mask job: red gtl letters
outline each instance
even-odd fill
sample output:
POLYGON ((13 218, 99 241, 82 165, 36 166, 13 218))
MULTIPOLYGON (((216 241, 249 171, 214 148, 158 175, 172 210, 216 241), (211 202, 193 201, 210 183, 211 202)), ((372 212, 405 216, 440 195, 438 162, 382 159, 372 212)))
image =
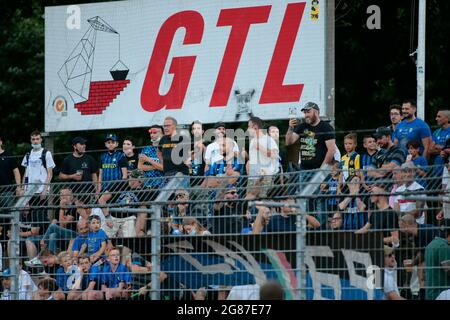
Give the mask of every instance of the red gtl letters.
POLYGON ((183 11, 173 15, 166 20, 159 31, 151 57, 142 89, 141 96, 141 104, 144 110, 150 112, 154 112, 163 108, 172 109, 179 109, 182 107, 195 62, 196 56, 173 57, 168 73, 174 74, 173 80, 170 88, 165 95, 160 95, 159 88, 170 50, 176 31, 183 26, 186 30, 186 33, 183 44, 200 44, 203 35, 204 25, 204 20, 200 13, 193 11, 183 11))

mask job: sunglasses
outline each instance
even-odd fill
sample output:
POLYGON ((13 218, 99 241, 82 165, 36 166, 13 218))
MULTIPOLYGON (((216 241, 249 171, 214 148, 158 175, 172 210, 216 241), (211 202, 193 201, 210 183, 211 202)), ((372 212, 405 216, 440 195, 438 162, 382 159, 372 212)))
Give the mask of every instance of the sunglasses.
POLYGON ((185 194, 178 194, 174 197, 178 198, 187 197, 187 195, 185 194))
POLYGON ((392 257, 395 257, 395 254, 393 253, 389 254, 384 256, 390 258, 392 257))
POLYGON ((233 195, 237 194, 237 191, 228 191, 230 192, 226 192, 226 194, 230 194, 233 195))

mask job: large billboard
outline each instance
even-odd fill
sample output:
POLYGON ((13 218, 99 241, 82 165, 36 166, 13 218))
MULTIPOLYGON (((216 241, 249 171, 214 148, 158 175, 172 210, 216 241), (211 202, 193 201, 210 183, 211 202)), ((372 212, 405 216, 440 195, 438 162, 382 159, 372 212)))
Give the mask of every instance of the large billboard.
POLYGON ((325 1, 213 0, 176 1, 172 0, 133 0, 71 6, 45 7, 45 128, 48 132, 137 127, 143 127, 162 122, 165 116, 173 116, 183 125, 199 119, 203 123, 245 121, 252 115, 266 119, 284 119, 300 113, 299 106, 309 101, 317 102, 325 116, 325 1))

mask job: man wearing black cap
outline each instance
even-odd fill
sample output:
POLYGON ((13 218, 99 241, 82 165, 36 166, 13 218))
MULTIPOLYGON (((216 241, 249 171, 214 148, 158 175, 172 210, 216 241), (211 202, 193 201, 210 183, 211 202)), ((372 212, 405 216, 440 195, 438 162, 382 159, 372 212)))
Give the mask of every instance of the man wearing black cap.
POLYGON ((320 110, 317 104, 309 102, 300 110, 304 113, 305 123, 298 124, 297 119, 289 119, 289 128, 286 137, 286 145, 292 145, 300 138, 300 155, 299 159, 300 163, 300 169, 305 170, 318 169, 324 164, 330 164, 332 160, 336 149, 334 128, 329 124, 320 120, 320 110))
POLYGON ((392 171, 399 168, 406 160, 406 153, 401 147, 395 146, 392 142, 390 129, 386 127, 380 127, 375 131, 374 136, 380 149, 373 158, 373 162, 370 167, 368 171, 368 176, 375 178, 390 178, 392 175, 392 171))
POLYGON ((82 184, 72 184, 71 188, 74 194, 81 192, 82 189, 84 193, 96 191, 97 195, 100 190, 97 190, 98 186, 97 166, 96 162, 92 156, 86 154, 86 140, 81 137, 75 137, 72 141, 73 153, 67 156, 63 161, 59 176, 60 180, 74 183, 79 182, 92 182, 92 185, 82 184))

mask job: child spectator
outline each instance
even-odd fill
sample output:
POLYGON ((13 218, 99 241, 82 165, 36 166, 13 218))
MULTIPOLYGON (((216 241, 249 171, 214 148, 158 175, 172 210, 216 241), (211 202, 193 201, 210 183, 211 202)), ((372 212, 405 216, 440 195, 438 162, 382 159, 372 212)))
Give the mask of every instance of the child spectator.
POLYGON ((43 278, 45 279, 41 279, 38 283, 38 289, 37 293, 33 296, 33 300, 58 300, 62 298, 56 294, 57 290, 57 287, 56 280, 51 278, 43 278))
POLYGON ((128 290, 130 286, 132 280, 130 271, 126 267, 125 265, 120 262, 120 251, 116 248, 112 248, 109 252, 108 257, 108 261, 103 268, 102 273, 101 281, 102 285, 102 290, 105 294, 106 300, 110 300, 113 298, 128 298, 128 290))
POLYGON ((321 225, 325 225, 328 218, 334 214, 338 209, 337 191, 339 180, 339 170, 340 164, 338 161, 334 161, 331 173, 326 177, 324 181, 320 186, 320 191, 324 194, 328 196, 328 197, 322 200, 325 204, 324 212, 318 212, 318 220, 320 221, 321 225))
MULTIPOLYGON (((105 253, 107 245, 108 238, 104 230, 100 229, 101 225, 101 221, 99 216, 94 215, 89 217, 89 227, 90 231, 87 238, 86 244, 83 244, 81 249, 79 253, 81 255, 86 251, 90 257, 91 263, 95 263, 101 258, 105 258, 105 253)), ((101 260, 98 262, 101 263, 101 260)))
POLYGON ((66 296, 70 290, 68 286, 68 280, 71 275, 71 269, 70 269, 73 265, 73 261, 69 254, 69 253, 65 252, 61 252, 58 256, 59 262, 60 260, 61 265, 58 269, 56 275, 56 279, 58 290, 66 296))
POLYGON ((101 291, 101 274, 100 270, 98 266, 93 266, 90 261, 90 258, 86 253, 78 258, 78 269, 80 273, 80 276, 74 284, 72 289, 68 295, 67 300, 103 300, 103 294, 101 291))
POLYGON ((367 175, 367 171, 374 161, 374 157, 377 152, 377 144, 375 138, 371 135, 366 135, 363 139, 363 145, 366 151, 361 154, 361 169, 363 170, 362 179, 363 177, 362 184, 366 191, 370 191, 370 183, 374 180, 367 175))
POLYGON ((194 236, 195 235, 211 235, 211 234, 206 228, 201 225, 199 221, 195 218, 189 217, 185 217, 183 220, 183 229, 186 234, 194 236))
MULTIPOLYGON (((99 204, 104 206, 107 202, 113 198, 113 194, 118 192, 120 185, 117 183, 113 183, 113 181, 118 180, 127 179, 127 169, 128 165, 124 152, 115 149, 119 146, 117 135, 113 134, 108 134, 105 139, 105 144, 107 151, 100 156, 99 163, 99 183, 101 186, 101 192, 103 193, 100 197, 98 201, 99 204)), ((107 217, 109 214, 107 207, 102 207, 103 214, 107 217)), ((112 222, 108 222, 112 226, 112 222)))
POLYGON ((420 145, 418 141, 412 140, 407 143, 407 147, 409 155, 408 155, 406 160, 412 162, 416 167, 416 180, 419 184, 425 188, 427 188, 427 181, 425 178, 427 177, 429 169, 427 160, 422 156, 420 154, 420 145))
POLYGON ((337 194, 347 194, 347 184, 351 181, 356 177, 359 177, 360 163, 360 155, 356 152, 357 140, 357 135, 354 133, 350 133, 344 137, 344 146, 346 153, 345 155, 341 157, 341 161, 340 165, 341 169, 337 194))
POLYGON ((338 215, 342 218, 341 222, 342 222, 341 228, 344 230, 356 230, 361 228, 368 222, 367 216, 367 212, 364 212, 366 206, 358 195, 360 188, 360 178, 355 175, 349 184, 348 182, 349 195, 342 201, 338 204, 338 208, 342 211, 338 215))

